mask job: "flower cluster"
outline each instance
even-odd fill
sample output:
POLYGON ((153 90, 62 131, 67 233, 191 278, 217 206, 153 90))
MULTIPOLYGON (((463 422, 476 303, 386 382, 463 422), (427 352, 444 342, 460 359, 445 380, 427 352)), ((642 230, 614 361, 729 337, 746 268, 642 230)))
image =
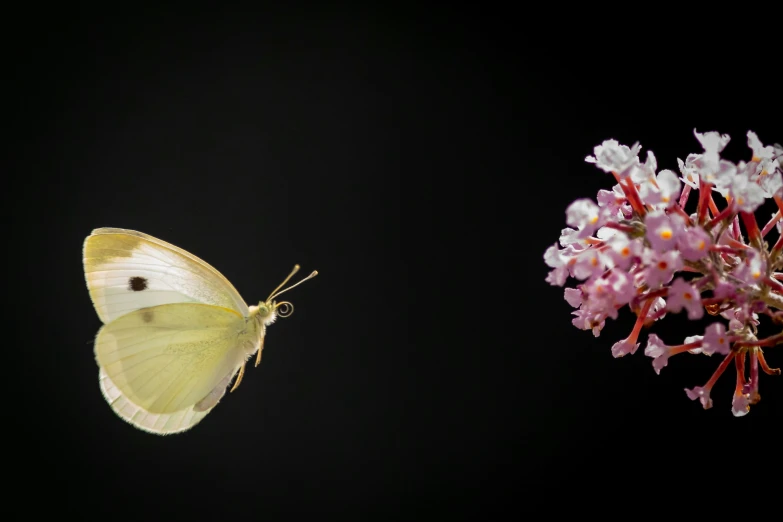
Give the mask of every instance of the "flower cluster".
POLYGON ((763 146, 754 132, 746 133, 752 154, 751 161, 735 164, 720 157, 730 138, 715 132, 694 132, 704 151, 678 160, 679 172, 658 169, 655 155, 649 151, 644 162, 639 159, 641 145, 625 146, 614 140, 603 141, 586 160, 613 177, 617 184, 610 190, 599 190, 596 200, 578 199, 566 209, 566 224, 557 243, 547 249, 543 259, 551 269, 546 279, 551 285, 564 286, 569 276, 580 282, 573 288, 565 288, 565 300, 575 309, 573 325, 599 336, 608 318, 617 319, 619 310, 627 306, 638 318, 629 336, 611 346, 615 358, 634 353, 640 345, 639 338, 643 327, 650 327, 670 313, 685 313, 690 320, 700 320, 706 312, 728 322, 712 322, 701 335, 688 336, 678 345, 666 345, 655 333, 648 336, 644 354, 653 358, 653 367, 658 374, 673 355, 684 353, 724 356, 722 362, 706 385, 685 390, 689 398, 700 401, 705 409, 712 407, 711 389, 733 360, 737 376, 732 409, 735 416, 744 416, 759 399, 759 366, 766 374, 779 375, 782 371, 768 367, 762 348, 783 344, 783 146, 763 146), (778 209, 760 228, 755 215, 770 200, 778 209), (762 315, 773 327, 772 335, 759 336, 762 315), (778 237, 770 249, 771 239, 766 239, 770 232, 778 237), (692 214, 685 211, 689 201, 694 208, 692 214))

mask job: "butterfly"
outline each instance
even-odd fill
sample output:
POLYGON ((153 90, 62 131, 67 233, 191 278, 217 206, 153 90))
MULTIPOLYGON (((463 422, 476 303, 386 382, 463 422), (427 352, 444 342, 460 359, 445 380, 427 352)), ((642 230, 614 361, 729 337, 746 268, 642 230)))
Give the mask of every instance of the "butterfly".
POLYGON ((274 301, 280 294, 316 276, 317 271, 286 289, 280 290, 299 270, 298 264, 286 279, 263 301, 249 307, 231 283, 212 266, 182 249, 141 232, 116 228, 97 228, 87 237, 83 246, 83 259, 86 282, 93 305, 103 325, 95 338, 94 353, 99 369, 99 383, 102 394, 116 414, 139 429, 161 435, 183 432, 199 422, 219 403, 233 379, 232 393, 239 385, 245 372, 246 362, 255 354, 257 367, 260 362, 266 330, 278 317, 288 317, 293 311, 292 303, 274 301))

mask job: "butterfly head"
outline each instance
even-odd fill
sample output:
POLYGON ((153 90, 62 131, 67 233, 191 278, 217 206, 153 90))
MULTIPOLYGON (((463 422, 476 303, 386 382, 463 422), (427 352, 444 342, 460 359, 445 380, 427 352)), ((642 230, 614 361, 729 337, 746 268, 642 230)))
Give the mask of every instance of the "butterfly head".
POLYGON ((295 284, 282 290, 281 289, 296 273, 301 266, 296 265, 289 275, 270 295, 266 301, 261 301, 254 311, 257 316, 267 325, 273 323, 277 317, 288 317, 293 313, 294 309, 293 304, 287 301, 278 302, 274 300, 277 296, 316 276, 318 272, 314 271, 307 277, 295 284))

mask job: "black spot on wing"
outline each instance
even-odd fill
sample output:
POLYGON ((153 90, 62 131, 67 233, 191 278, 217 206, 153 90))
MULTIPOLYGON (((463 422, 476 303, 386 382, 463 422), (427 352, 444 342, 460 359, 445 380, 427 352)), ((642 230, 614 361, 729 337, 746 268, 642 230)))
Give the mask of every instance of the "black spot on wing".
POLYGON ((148 323, 152 321, 154 317, 154 312, 151 310, 144 310, 142 313, 142 318, 143 322, 148 323))
POLYGON ((137 276, 134 276, 129 279, 128 289, 134 291, 141 291, 145 290, 148 286, 148 282, 146 278, 137 276))

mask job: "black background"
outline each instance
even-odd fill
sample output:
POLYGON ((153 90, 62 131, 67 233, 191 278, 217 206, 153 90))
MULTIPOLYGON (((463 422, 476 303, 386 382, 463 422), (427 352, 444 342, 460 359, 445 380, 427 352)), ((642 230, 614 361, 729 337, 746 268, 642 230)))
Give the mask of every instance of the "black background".
MULTIPOLYGON (((745 419, 731 416, 732 371, 717 384, 709 412, 686 398, 683 388, 705 384, 718 360, 678 355, 658 377, 643 354, 613 360, 609 347, 631 330, 630 313, 608 324, 599 338, 574 328, 561 289, 545 284, 544 250, 558 239, 568 203, 614 183, 583 159, 609 137, 656 152, 660 168, 676 169, 676 159, 700 150, 692 129, 730 133, 729 160, 749 159, 745 133, 754 129, 765 144, 781 141, 779 84, 770 77, 776 59, 761 42, 720 45, 707 27, 703 38, 678 37, 679 23, 664 20, 657 26, 588 25, 575 33, 558 19, 436 10, 407 13, 333 8, 282 12, 146 12, 97 14, 91 9, 31 14, 8 23, 22 29, 9 47, 9 147, 7 264, 16 338, 6 349, 20 355, 7 429, 22 439, 18 454, 9 452, 19 487, 60 512, 155 520, 159 517, 292 519, 302 514, 365 520, 524 513, 539 488, 568 495, 588 490, 648 499, 735 483, 744 486, 763 464, 783 407, 781 380, 762 376, 762 400, 745 419), (288 294, 297 312, 269 329, 262 366, 248 371, 242 386, 190 432, 162 438, 136 430, 114 415, 99 392, 91 342, 100 325, 83 284, 81 244, 92 229, 105 226, 137 229, 193 252, 221 270, 250 304, 265 298, 296 263, 321 275, 288 294)), ((670 345, 704 328, 672 315, 654 330, 670 345)), ((767 358, 774 367, 783 363, 773 351, 767 358)))

